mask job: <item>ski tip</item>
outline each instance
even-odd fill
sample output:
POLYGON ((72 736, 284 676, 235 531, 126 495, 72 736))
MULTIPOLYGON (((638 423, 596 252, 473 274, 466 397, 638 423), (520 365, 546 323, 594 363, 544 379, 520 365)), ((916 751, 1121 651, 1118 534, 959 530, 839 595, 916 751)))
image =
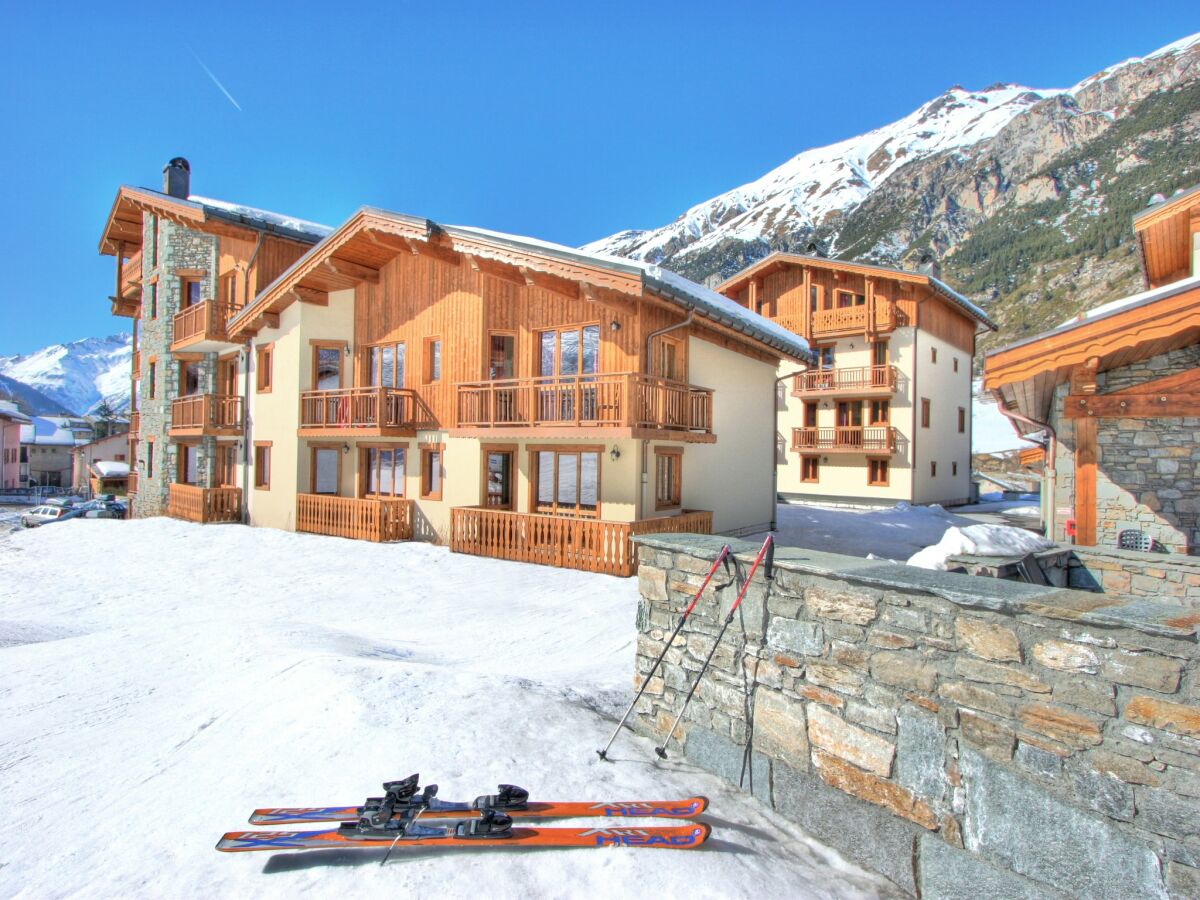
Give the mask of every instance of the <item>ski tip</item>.
POLYGON ((708 808, 710 802, 708 798, 702 795, 696 795, 693 800, 697 807, 696 813, 699 814, 705 812, 708 808))
POLYGON ((712 829, 710 824, 703 822, 698 822, 695 826, 699 833, 693 843, 689 847, 694 848, 703 845, 711 835, 712 829))

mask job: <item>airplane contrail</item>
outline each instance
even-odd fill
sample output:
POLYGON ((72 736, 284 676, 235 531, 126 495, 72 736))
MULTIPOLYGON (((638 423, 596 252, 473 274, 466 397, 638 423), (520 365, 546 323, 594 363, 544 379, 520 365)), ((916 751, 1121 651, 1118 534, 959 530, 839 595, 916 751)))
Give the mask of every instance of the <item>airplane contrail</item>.
POLYGON ((194 50, 190 50, 191 53, 201 67, 208 76, 238 111, 242 111, 242 107, 219 80, 209 68, 199 57, 194 50))

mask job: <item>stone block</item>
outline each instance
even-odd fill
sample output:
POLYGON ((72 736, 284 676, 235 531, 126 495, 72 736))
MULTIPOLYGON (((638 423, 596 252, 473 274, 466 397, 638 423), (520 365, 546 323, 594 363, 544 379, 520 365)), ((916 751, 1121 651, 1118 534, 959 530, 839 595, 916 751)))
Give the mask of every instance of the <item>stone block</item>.
POLYGON ((1112 818, 1124 821, 1132 820, 1134 813, 1134 792, 1132 787, 1109 774, 1096 771, 1080 760, 1071 759, 1066 763, 1076 795, 1084 805, 1112 818))
POLYGON ((1159 860, 1150 847, 1125 833, 1117 825, 1063 803, 1044 789, 968 748, 962 748, 959 761, 966 787, 964 842, 968 850, 987 856, 1018 873, 1053 885, 1069 885, 1073 894, 1083 897, 1162 898, 1165 893, 1159 860))
POLYGON ((984 659, 1000 662, 1012 661, 1020 662, 1022 658, 1020 643, 1015 633, 1010 629, 997 624, 988 623, 972 617, 961 616, 955 619, 955 634, 960 644, 971 653, 984 659))
POLYGON ((1115 682, 1145 688, 1163 693, 1173 693, 1178 689, 1182 670, 1182 661, 1148 653, 1130 653, 1123 651, 1117 651, 1108 655, 1101 668, 1101 673, 1107 678, 1115 682))
POLYGON ((932 664, 915 653, 895 652, 878 652, 871 657, 871 675, 877 680, 885 684, 931 693, 934 689, 937 679, 937 670, 932 664))
POLYGON ((909 707, 901 708, 897 718, 898 734, 896 746, 895 779, 897 783, 936 808, 940 806, 946 795, 945 752, 946 735, 936 717, 909 707))
POLYGON ((747 758, 746 747, 734 742, 729 738, 705 728, 695 727, 688 732, 685 744, 685 752, 688 759, 697 765, 747 790, 764 803, 771 804, 771 759, 755 749, 747 758))
POLYGON ((918 840, 917 869, 917 882, 922 900, 1066 900, 1067 896, 1044 883, 1034 881, 988 862, 981 856, 952 847, 934 835, 921 835, 918 840))
POLYGON ((1019 766, 1034 775, 1050 780, 1054 780, 1061 776, 1063 764, 1062 759, 1059 755, 1047 751, 1022 741, 1018 745, 1014 758, 1019 766))
POLYGON ((843 708, 846 701, 839 695, 826 689, 803 683, 799 683, 794 686, 794 691, 799 697, 837 709, 843 708))
POLYGON ((1158 774, 1136 759, 1107 750, 1098 748, 1087 753, 1084 758, 1088 764, 1098 771, 1110 775, 1125 783, 1151 786, 1157 786, 1162 779, 1158 774))
POLYGON ((1085 645, 1056 640, 1049 640, 1038 644, 1033 649, 1033 656, 1041 665, 1061 671, 1095 674, 1099 671, 1100 661, 1096 651, 1085 645))
POLYGON ((849 624, 863 626, 872 623, 878 616, 878 597, 874 592, 864 591, 838 591, 820 587, 809 587, 805 593, 805 602, 809 614, 820 618, 829 619, 849 624))
POLYGON ((1033 703, 1022 706, 1018 712, 1019 720, 1025 728, 1071 747, 1082 748, 1100 744, 1102 740, 1102 722, 1093 717, 1048 704, 1033 703))
POLYGON ((911 895, 916 891, 912 867, 915 838, 923 832, 915 825, 874 804, 858 799, 830 786, 819 776, 777 763, 773 773, 773 800, 775 808, 783 815, 796 822, 809 834, 861 865, 883 875, 911 895))
POLYGON ((1125 708, 1125 718, 1135 723, 1194 738, 1200 738, 1200 706, 1184 704, 1162 700, 1142 695, 1133 698, 1125 708))
POLYGON ((666 572, 662 569, 646 565, 640 565, 638 571, 638 585, 639 593, 645 598, 655 603, 667 603, 667 585, 666 572))
POLYGON ((794 768, 803 770, 808 767, 809 749, 803 703, 773 691, 757 690, 754 699, 754 745, 756 750, 766 755, 783 761, 794 768))
POLYGON ((810 705, 807 712, 809 741, 814 747, 818 747, 837 757, 875 774, 885 777, 890 776, 896 747, 885 739, 849 723, 820 705, 810 705))
POLYGON ((916 642, 913 638, 898 633, 879 630, 869 632, 867 640, 871 646, 886 649, 907 649, 915 647, 916 642))
POLYGON ((1009 700, 991 691, 963 682, 944 682, 939 686, 938 693, 962 707, 988 712, 1004 718, 1014 718, 1013 706, 1009 700))
POLYGON ((1200 869, 1170 860, 1167 865, 1167 883, 1168 893, 1172 900, 1194 900, 1200 896, 1200 869))
POLYGON ((833 660, 839 664, 850 668, 865 672, 869 670, 870 651, 851 643, 839 641, 834 641, 831 645, 833 660))
POLYGON ((933 830, 938 827, 938 819, 933 810, 910 792, 895 783, 862 770, 836 757, 814 748, 812 755, 813 764, 821 778, 832 787, 885 809, 926 829, 933 830))
POLYGON ((821 625, 813 622, 792 620, 779 617, 772 617, 767 630, 766 643, 770 647, 788 654, 803 657, 819 657, 824 653, 825 637, 821 625))
POLYGON ((922 610, 903 608, 889 605, 885 607, 881 619, 882 623, 889 626, 924 633, 929 631, 928 614, 922 610))
POLYGON ((1162 788, 1137 787, 1135 791, 1137 813, 1135 823, 1141 827, 1162 835, 1179 839, 1194 839, 1200 836, 1200 801, 1190 797, 1180 796, 1162 788))
POLYGON ((864 702, 856 700, 850 700, 845 705, 844 715, 850 721, 867 726, 877 731, 890 734, 897 734, 896 714, 893 710, 877 706, 870 702, 864 702))
POLYGON ((1012 729, 997 723, 969 710, 960 710, 959 722, 962 738, 972 744, 988 757, 1001 762, 1009 760, 1012 756, 1015 743, 1015 733, 1012 729))
POLYGON ((1050 693, 1050 686, 1025 670, 995 663, 982 661, 960 656, 955 661, 955 673, 961 677, 974 681, 992 684, 999 684, 1012 686, 1034 693, 1050 693))
POLYGON ((805 666, 805 679, 816 684, 845 694, 856 695, 860 692, 865 679, 860 673, 844 667, 828 663, 809 662, 805 666))
POLYGON ((1112 685, 1097 678, 1090 678, 1083 676, 1060 676, 1053 689, 1053 696, 1056 701, 1090 710, 1108 716, 1116 716, 1115 690, 1112 685))

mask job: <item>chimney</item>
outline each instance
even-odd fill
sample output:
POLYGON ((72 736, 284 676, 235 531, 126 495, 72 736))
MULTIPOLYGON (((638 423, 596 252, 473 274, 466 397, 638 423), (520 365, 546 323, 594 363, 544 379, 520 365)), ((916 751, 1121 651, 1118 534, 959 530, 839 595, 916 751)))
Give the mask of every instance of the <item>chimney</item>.
POLYGON ((940 279, 941 272, 939 261, 929 252, 927 251, 922 253, 918 263, 918 267, 917 271, 921 274, 940 279))
POLYGON ((808 243, 805 247, 805 253, 812 256, 823 258, 827 256, 826 250, 820 242, 813 240, 808 243))
POLYGON ((184 157, 177 157, 170 160, 163 170, 163 192, 170 196, 186 200, 190 193, 190 165, 184 157))

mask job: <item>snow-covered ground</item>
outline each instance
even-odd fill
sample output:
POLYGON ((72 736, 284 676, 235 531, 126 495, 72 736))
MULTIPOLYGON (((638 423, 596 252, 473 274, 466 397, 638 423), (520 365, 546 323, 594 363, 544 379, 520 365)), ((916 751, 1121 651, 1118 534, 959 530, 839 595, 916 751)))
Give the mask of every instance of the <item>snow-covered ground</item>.
POLYGON ((159 518, 131 521, 79 521, 0 535, 0 803, 0 896, 45 897, 380 895, 535 897, 583 896, 864 897, 890 893, 889 883, 851 866, 752 799, 678 759, 657 762, 650 742, 625 733, 614 746, 612 765, 596 758, 629 697, 635 638, 636 581, 457 555, 425 544, 381 545, 233 526, 200 526, 159 518), (472 798, 507 780, 549 799, 655 799, 697 793, 709 795, 713 839, 700 851, 626 850, 399 852, 381 869, 377 851, 316 851, 288 854, 218 854, 212 847, 224 831, 242 829, 254 806, 356 803, 386 780, 413 772, 439 784, 444 799, 472 798))

